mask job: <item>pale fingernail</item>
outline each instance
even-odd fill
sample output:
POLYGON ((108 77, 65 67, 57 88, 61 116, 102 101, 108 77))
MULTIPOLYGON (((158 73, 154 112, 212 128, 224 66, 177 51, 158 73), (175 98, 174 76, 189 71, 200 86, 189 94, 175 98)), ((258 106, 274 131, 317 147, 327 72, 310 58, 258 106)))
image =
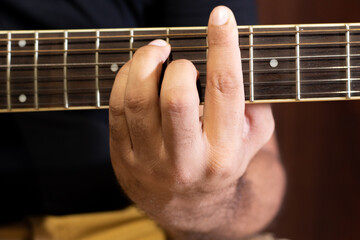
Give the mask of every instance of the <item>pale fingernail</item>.
POLYGON ((211 18, 211 24, 216 25, 218 26, 223 25, 228 22, 229 16, 229 12, 227 8, 222 6, 215 8, 212 13, 211 18))
POLYGON ((158 39, 156 40, 155 40, 149 43, 149 45, 158 46, 163 47, 167 45, 167 42, 163 41, 165 40, 158 39))

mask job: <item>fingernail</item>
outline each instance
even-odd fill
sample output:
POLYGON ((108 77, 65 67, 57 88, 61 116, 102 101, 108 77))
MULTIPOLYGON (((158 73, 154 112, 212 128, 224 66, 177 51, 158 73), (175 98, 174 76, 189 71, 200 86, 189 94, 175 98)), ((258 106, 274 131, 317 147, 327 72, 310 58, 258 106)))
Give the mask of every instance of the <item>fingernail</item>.
POLYGON ((211 16, 211 23, 218 26, 223 25, 228 22, 229 16, 229 12, 226 7, 221 6, 214 9, 211 16))
POLYGON ((158 39, 156 40, 155 40, 149 43, 149 45, 158 46, 163 47, 167 45, 167 42, 163 41, 165 40, 158 39))

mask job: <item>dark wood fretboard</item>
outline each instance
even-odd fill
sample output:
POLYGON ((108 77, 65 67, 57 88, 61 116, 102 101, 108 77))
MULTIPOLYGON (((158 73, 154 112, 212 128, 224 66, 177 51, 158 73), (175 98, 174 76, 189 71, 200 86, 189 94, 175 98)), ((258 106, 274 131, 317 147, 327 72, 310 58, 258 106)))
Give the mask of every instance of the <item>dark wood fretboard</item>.
MULTIPOLYGON (((193 62, 200 72, 201 94, 203 98, 206 80, 207 38, 207 28, 203 27, 182 28, 118 29, 15 31, 0 31, 0 112, 37 111, 54 110, 107 108, 113 81, 119 68, 132 57, 137 48, 147 44, 154 39, 164 39, 172 45, 171 60, 185 58, 193 62)), ((273 102, 342 100, 360 99, 360 24, 318 24, 314 25, 242 26, 238 27, 243 69, 246 100, 250 103, 273 102)))

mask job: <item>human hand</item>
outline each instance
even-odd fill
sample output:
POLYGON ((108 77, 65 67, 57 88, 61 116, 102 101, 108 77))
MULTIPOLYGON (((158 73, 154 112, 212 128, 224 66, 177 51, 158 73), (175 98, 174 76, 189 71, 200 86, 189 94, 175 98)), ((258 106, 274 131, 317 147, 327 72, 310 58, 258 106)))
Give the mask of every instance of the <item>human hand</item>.
MULTIPOLYGON (((170 54, 170 46, 160 39, 136 51, 132 60, 120 69, 114 84, 110 101, 110 142, 111 158, 115 173, 121 185, 130 198, 141 208, 163 225, 169 224, 181 229, 188 229, 198 211, 221 202, 233 195, 239 180, 244 174, 251 159, 270 138, 275 128, 270 105, 245 105, 241 62, 236 21, 231 11, 224 7, 218 7, 213 12, 209 20, 208 37, 209 47, 207 69, 207 83, 203 113, 200 107, 196 86, 197 72, 193 64, 186 60, 178 60, 170 63, 165 72, 159 97, 158 92, 162 66, 170 54), (187 216, 192 214, 192 219, 187 216)), ((197 228, 201 231, 213 227, 204 221, 197 228)))

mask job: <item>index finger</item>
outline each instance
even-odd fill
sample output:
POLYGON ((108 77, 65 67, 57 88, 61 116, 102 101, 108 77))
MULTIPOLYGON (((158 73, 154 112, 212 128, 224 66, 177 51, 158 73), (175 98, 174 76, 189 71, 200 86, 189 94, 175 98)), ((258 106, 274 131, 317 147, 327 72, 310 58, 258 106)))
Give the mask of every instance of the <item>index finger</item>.
POLYGON ((241 60, 239 45, 238 30, 235 18, 231 10, 223 6, 214 9, 210 16, 208 31, 208 45, 209 43, 207 70, 207 83, 205 95, 204 118, 204 130, 208 138, 221 142, 223 141, 227 142, 231 141, 234 137, 239 138, 239 134, 242 134, 244 114, 244 93, 241 60))

